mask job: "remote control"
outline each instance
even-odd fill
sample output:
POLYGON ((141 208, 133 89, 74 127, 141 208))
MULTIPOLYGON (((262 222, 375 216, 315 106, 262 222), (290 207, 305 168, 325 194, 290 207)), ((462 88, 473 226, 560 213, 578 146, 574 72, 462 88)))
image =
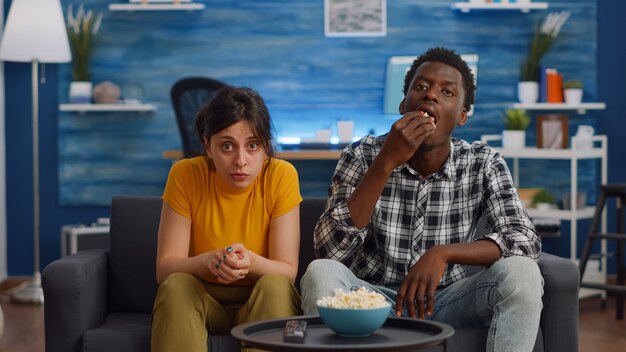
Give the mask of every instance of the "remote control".
POLYGON ((303 320, 288 320, 285 325, 283 335, 283 342, 299 343, 303 343, 305 337, 307 321, 303 320))

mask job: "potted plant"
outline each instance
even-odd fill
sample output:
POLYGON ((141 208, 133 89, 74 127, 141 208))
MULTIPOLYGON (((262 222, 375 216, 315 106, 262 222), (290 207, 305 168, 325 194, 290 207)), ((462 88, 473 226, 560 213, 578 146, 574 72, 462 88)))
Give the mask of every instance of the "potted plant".
POLYGON ((73 9, 71 3, 68 7, 67 20, 67 27, 68 37, 72 54, 72 81, 70 84, 69 98, 71 103, 91 103, 92 85, 90 77, 89 65, 97 34, 99 30, 102 19, 102 14, 97 14, 92 11, 85 11, 82 3, 78 8, 76 14, 73 14, 73 9))
POLYGON ((553 206, 556 202, 554 195, 550 192, 545 189, 540 189, 533 197, 531 203, 538 209, 544 210, 548 209, 553 208, 553 206))
POLYGON ((504 127, 502 134, 502 142, 504 148, 523 148, 525 145, 525 131, 531 122, 531 118, 524 110, 518 109, 509 109, 505 111, 503 119, 504 127))
POLYGON ((579 80, 568 80, 563 83, 565 102, 569 104, 580 104, 582 100, 583 90, 583 83, 579 80))
POLYGON ((551 13, 545 18, 541 25, 536 27, 527 56, 522 63, 520 73, 520 82, 518 82, 518 98, 521 103, 533 103, 538 101, 539 95, 539 85, 538 83, 540 74, 539 70, 541 59, 548 52, 559 33, 561 28, 570 15, 570 13, 566 11, 551 13))

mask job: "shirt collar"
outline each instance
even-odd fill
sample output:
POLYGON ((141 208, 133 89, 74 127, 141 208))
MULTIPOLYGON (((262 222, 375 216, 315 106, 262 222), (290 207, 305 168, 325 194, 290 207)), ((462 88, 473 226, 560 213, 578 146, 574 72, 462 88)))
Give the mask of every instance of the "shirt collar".
MULTIPOLYGON (((454 142, 456 139, 452 137, 450 144, 450 152, 447 160, 438 171, 431 175, 425 179, 439 179, 445 176, 452 181, 456 181, 457 179, 458 156, 455 150, 455 146, 454 142)), ((405 163, 395 168, 393 172, 400 172, 404 170, 421 179, 422 178, 417 171, 410 166, 408 162, 405 163)))

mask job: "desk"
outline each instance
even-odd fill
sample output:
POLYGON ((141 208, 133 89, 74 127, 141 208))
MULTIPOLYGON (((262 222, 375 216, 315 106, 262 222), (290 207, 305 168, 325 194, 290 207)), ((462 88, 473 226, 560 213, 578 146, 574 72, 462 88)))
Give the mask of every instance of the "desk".
MULTIPOLYGON (((281 151, 276 153, 276 158, 290 160, 338 160, 341 154, 341 150, 297 150, 281 151)), ((182 150, 166 150, 162 152, 162 159, 169 159, 173 161, 180 160, 183 156, 182 150)))

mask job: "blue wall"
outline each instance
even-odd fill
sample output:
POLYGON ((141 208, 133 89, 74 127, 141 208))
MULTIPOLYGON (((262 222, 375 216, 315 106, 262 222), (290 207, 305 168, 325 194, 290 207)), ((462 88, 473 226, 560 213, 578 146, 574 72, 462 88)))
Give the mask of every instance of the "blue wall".
MULTIPOLYGON (((499 113, 516 99, 515 87, 519 73, 518 66, 527 49, 534 25, 543 19, 549 11, 534 11, 526 15, 516 11, 459 13, 450 9, 448 1, 388 1, 388 36, 379 38, 325 38, 323 26, 323 1, 238 1, 208 0, 203 12, 108 12, 108 0, 85 1, 89 8, 104 12, 103 28, 92 66, 92 80, 96 83, 110 79, 121 86, 138 81, 146 88, 146 100, 159 106, 157 112, 145 114, 123 113, 78 114, 57 112, 57 103, 66 101, 70 65, 51 65, 47 66, 48 83, 41 87, 41 115, 42 265, 59 256, 59 231, 62 224, 93 221, 97 216, 108 216, 108 201, 113 194, 160 194, 169 168, 169 161, 161 159, 161 150, 181 148, 168 94, 171 86, 179 77, 201 75, 217 78, 231 84, 253 86, 266 98, 279 136, 312 137, 312 130, 331 126, 339 119, 355 119, 357 136, 371 129, 383 134, 397 116, 382 115, 386 59, 394 55, 415 55, 436 44, 450 47, 461 53, 474 53, 480 55, 476 112, 469 124, 456 132, 458 137, 474 140, 487 133, 498 133, 501 129, 499 113)), ((30 65, 6 63, 7 136, 8 266, 10 275, 32 273, 32 215, 30 117, 30 65)), ((585 101, 598 101, 596 56, 597 42, 596 1, 550 1, 550 11, 570 10, 573 17, 565 24, 561 37, 544 61, 555 66, 567 77, 581 78, 585 84, 585 101)), ((521 176, 526 185, 538 184, 561 189, 567 188, 568 168, 551 173, 551 180, 545 180, 542 162, 525 165, 521 176)), ((325 192, 325 187, 310 174, 314 169, 307 163, 298 163, 305 194, 325 192)), ((594 124, 606 116, 603 112, 571 117, 572 131, 578 123, 594 124)), ((321 163, 316 173, 327 179, 334 163, 321 163)), ((593 171, 580 177, 594 178, 593 171)))

